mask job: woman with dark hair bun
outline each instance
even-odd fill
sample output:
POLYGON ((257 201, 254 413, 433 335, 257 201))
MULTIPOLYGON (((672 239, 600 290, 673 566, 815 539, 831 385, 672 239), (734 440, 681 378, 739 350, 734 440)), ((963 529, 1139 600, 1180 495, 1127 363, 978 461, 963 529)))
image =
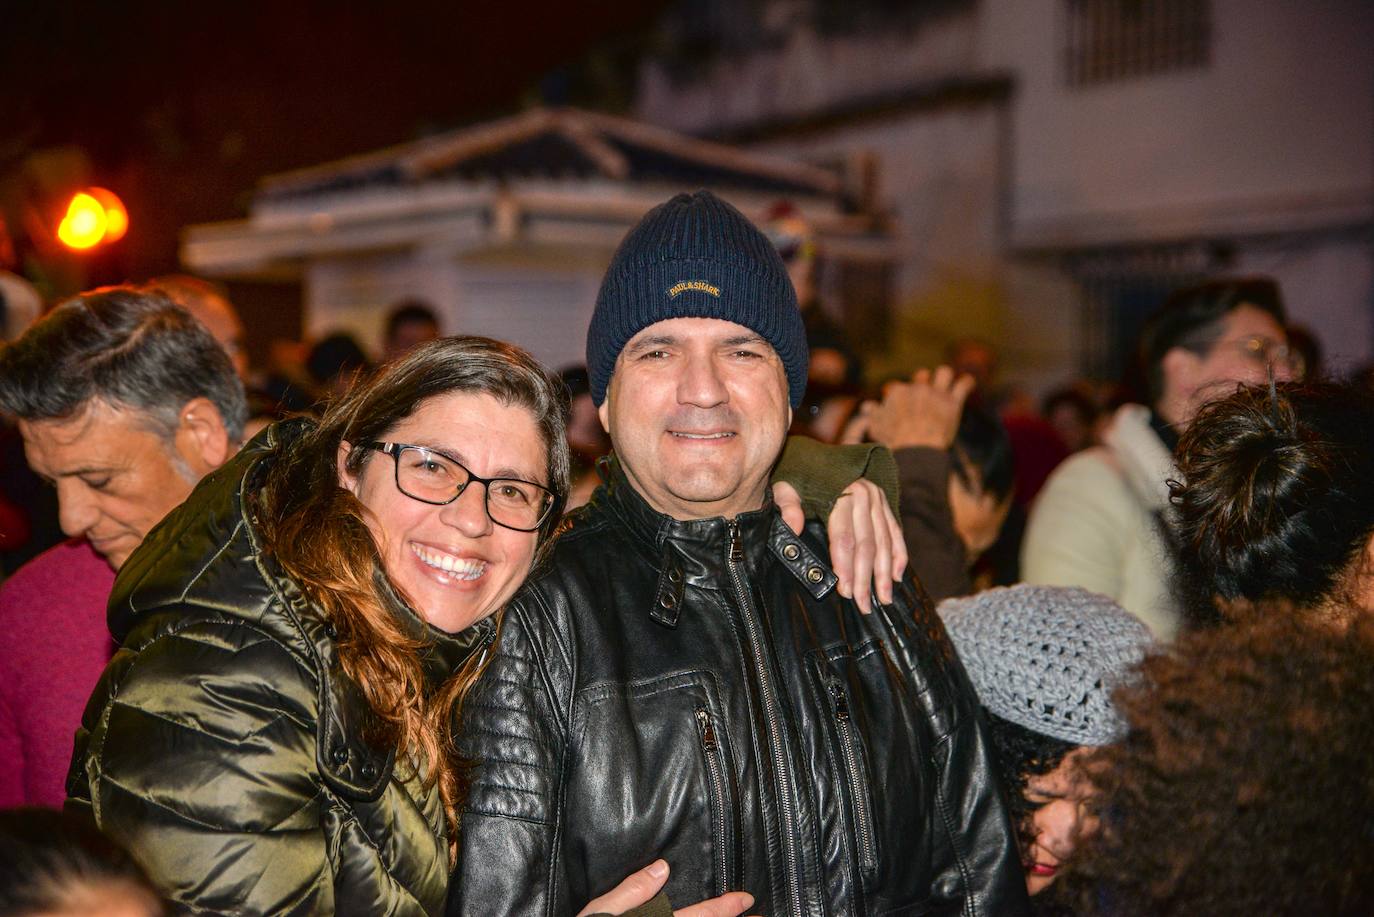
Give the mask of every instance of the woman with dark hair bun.
POLYGON ((1341 621, 1374 607, 1374 394, 1353 386, 1336 384, 1282 385, 1246 388, 1203 409, 1184 434, 1178 448, 1179 481, 1171 482, 1172 498, 1178 517, 1181 569, 1192 625, 1205 626, 1275 610, 1293 610, 1319 620, 1341 621))

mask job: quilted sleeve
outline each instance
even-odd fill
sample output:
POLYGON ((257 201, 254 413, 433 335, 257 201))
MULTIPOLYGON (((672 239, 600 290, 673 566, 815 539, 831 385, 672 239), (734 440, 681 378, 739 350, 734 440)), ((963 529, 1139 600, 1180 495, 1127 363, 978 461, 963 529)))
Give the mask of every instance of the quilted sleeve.
POLYGON ((465 757, 477 764, 475 778, 462 815, 460 859, 450 887, 449 915, 571 915, 580 903, 569 902, 559 843, 564 828, 560 797, 566 750, 566 706, 555 699, 554 685, 567 675, 562 656, 530 633, 539 618, 517 603, 507 610, 490 664, 462 710, 461 746, 465 757))
POLYGON ((163 892, 179 906, 196 913, 322 913, 334 911, 333 888, 321 822, 322 790, 317 778, 315 730, 318 692, 314 675, 283 646, 244 623, 200 622, 159 637, 136 652, 122 651, 102 679, 86 711, 69 782, 68 810, 87 813, 101 829, 133 852, 163 892))

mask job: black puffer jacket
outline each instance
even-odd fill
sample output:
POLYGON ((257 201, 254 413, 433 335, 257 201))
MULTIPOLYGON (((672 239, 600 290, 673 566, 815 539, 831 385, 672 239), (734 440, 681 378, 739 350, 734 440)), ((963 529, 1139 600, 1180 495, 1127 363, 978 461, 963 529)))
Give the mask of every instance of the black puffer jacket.
MULTIPOLYGON (((368 710, 356 686, 339 672, 331 625, 265 552, 246 503, 257 481, 303 424, 294 422, 271 428, 205 481, 149 535, 120 571, 110 603, 109 626, 122 646, 103 675, 84 715, 68 785, 68 809, 85 815, 136 855, 157 885, 181 910, 205 914, 310 914, 417 915, 442 911, 448 876, 447 842, 440 797, 387 749, 372 748, 362 738, 368 710)), ((426 675, 436 685, 490 635, 488 621, 452 637, 426 626, 392 595, 394 612, 432 645, 426 675)))
POLYGON ((1024 883, 1012 831, 998 794, 974 694, 937 617, 913 581, 900 586, 897 602, 866 617, 834 591, 819 525, 796 538, 771 507, 736 518, 682 523, 656 514, 618 473, 571 522, 557 543, 552 564, 532 580, 507 609, 490 669, 465 708, 464 749, 481 764, 464 816, 461 854, 449 914, 565 915, 659 855, 673 867, 668 890, 679 906, 739 888, 757 896, 753 911, 773 916, 894 914, 1016 915, 1026 909, 1024 883))

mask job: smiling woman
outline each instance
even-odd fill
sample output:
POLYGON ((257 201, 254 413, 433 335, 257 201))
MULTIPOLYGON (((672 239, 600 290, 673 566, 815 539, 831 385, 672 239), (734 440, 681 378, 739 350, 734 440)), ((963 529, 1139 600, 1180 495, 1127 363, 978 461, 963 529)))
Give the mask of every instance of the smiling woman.
POLYGON ((368 510, 367 522, 393 582, 410 598, 428 622, 447 631, 458 631, 487 616, 504 604, 529 571, 540 526, 551 517, 557 495, 543 482, 549 479, 545 455, 549 450, 529 409, 486 393, 458 391, 432 397, 387 433, 408 442, 340 443, 338 476, 368 510), (366 460, 360 471, 353 471, 355 454, 366 460), (487 476, 470 471, 458 455, 487 476))
POLYGON ((424 345, 333 404, 318 424, 301 419, 271 427, 174 511, 130 558, 113 594, 111 624, 123 646, 96 691, 78 736, 69 805, 88 812, 100 828, 129 847, 172 901, 205 913, 435 913, 444 902, 464 773, 450 747, 448 725, 474 679, 494 629, 489 620, 522 583, 551 532, 567 482, 566 398, 533 359, 516 347, 480 338, 451 338, 424 345))

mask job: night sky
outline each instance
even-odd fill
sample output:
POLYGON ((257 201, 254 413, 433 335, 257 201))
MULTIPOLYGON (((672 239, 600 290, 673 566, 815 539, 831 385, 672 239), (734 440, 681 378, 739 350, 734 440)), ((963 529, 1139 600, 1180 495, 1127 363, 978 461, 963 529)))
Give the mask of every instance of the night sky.
POLYGON ((260 176, 406 141, 428 133, 514 112, 539 98, 576 103, 628 99, 629 84, 613 67, 590 68, 602 74, 601 85, 586 85, 588 56, 623 61, 641 40, 663 3, 650 0, 604 0, 592 3, 301 3, 254 0, 232 4, 125 2, 105 5, 5 1, 0 29, 0 177, 14 175, 30 152, 74 143, 90 154, 94 180, 122 196, 131 214, 131 233, 95 267, 93 281, 131 280, 176 268, 176 232, 186 224, 243 216, 251 189, 260 176))

